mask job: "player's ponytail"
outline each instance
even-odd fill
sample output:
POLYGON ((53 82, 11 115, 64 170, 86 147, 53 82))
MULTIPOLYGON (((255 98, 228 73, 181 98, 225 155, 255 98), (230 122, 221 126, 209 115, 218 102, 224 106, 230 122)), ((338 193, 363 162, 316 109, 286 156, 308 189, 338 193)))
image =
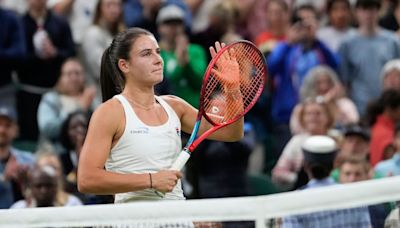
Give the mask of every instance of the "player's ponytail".
POLYGON ((111 62, 110 53, 110 48, 112 47, 108 47, 104 52, 102 56, 101 62, 100 79, 101 88, 102 94, 102 101, 104 102, 111 98, 120 92, 118 88, 120 88, 120 85, 117 85, 116 82, 115 77, 119 77, 120 73, 114 71, 113 63, 111 62))

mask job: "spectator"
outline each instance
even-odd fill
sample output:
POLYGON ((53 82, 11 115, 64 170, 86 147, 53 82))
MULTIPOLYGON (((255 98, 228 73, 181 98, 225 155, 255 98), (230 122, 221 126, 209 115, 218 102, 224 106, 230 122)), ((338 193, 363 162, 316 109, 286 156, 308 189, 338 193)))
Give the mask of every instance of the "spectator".
POLYGON ((249 196, 249 185, 247 176, 247 172, 249 157, 255 146, 255 133, 251 124, 247 123, 245 125, 245 134, 244 138, 237 142, 220 142, 207 140, 200 144, 197 152, 193 154, 193 160, 192 162, 196 168, 195 172, 198 178, 198 198, 205 198, 249 196))
POLYGON ((380 18, 379 23, 383 28, 396 32, 396 35, 400 36, 399 30, 400 26, 399 28, 400 2, 399 0, 389 0, 389 7, 387 7, 387 9, 384 15, 380 18))
MULTIPOLYGON (((340 183, 351 183, 355 182, 368 180, 372 178, 373 174, 373 170, 371 170, 368 161, 362 158, 347 157, 349 158, 345 159, 339 167, 340 171, 340 183)), ((389 214, 389 210, 390 206, 383 204, 378 204, 374 205, 369 205, 368 208, 370 216, 371 223, 373 228, 383 228, 386 216, 389 214)))
POLYGON ((85 112, 80 111, 76 111, 68 115, 68 116, 62 125, 60 139, 64 149, 63 153, 60 156, 63 168, 63 173, 67 178, 68 181, 76 186, 76 173, 78 164, 78 160, 80 152, 82 148, 87 131, 88 127, 89 119, 89 115, 85 112))
POLYGON ((400 47, 398 39, 393 33, 382 29, 378 26, 378 12, 381 4, 379 0, 358 0, 356 4, 356 16, 359 26, 354 36, 348 37, 342 44, 339 49, 339 53, 341 57, 341 79, 350 97, 354 102, 361 116, 366 115, 366 106, 369 101, 378 97, 381 91, 381 84, 379 76, 383 66, 389 60, 400 57, 400 47))
MULTIPOLYGON (((329 176, 333 166, 333 163, 337 148, 335 141, 329 137, 323 136, 313 136, 306 140, 302 146, 302 150, 304 155, 304 168, 310 180, 303 190, 335 185, 335 183, 329 176)), ((371 227, 371 223, 369 213, 367 207, 361 207, 357 208, 336 210, 332 210, 295 216, 285 217, 283 221, 283 228, 308 227, 322 227, 326 228, 343 227, 371 227)))
POLYGON ((340 177, 339 179, 340 183, 350 183, 367 180, 371 178, 373 173, 368 162, 364 159, 362 158, 352 157, 350 156, 343 160, 339 166, 340 173, 340 177))
POLYGON ((25 0, 1 0, 0 3, 1 7, 5 9, 7 9, 13 11, 19 15, 23 15, 27 10, 28 6, 27 5, 27 1, 25 0))
MULTIPOLYGON (((38 154, 37 158, 37 162, 36 162, 39 167, 44 167, 49 166, 55 169, 57 177, 58 183, 57 188, 58 186, 56 200, 56 205, 61 206, 77 206, 82 205, 82 204, 81 200, 74 195, 71 194, 65 191, 66 185, 68 185, 69 184, 65 182, 65 177, 63 174, 63 168, 59 158, 58 157, 53 151, 39 151, 38 154)), ((73 192, 76 193, 78 192, 73 192)))
POLYGON ((27 57, 25 62, 18 68, 19 84, 19 90, 17 94, 17 108, 19 116, 20 136, 20 140, 27 140, 35 142, 38 138, 37 111, 42 95, 53 87, 57 81, 61 65, 64 60, 74 55, 75 51, 70 28, 67 22, 62 18, 56 15, 46 8, 46 0, 28 0, 28 11, 23 17, 23 21, 25 33, 25 43, 27 47, 27 57))
POLYGON ((368 108, 368 121, 371 127, 370 161, 372 166, 375 166, 379 161, 383 160, 383 156, 385 148, 393 142, 395 128, 396 124, 400 121, 400 91, 394 90, 386 90, 380 97, 380 98, 371 103, 368 108))
POLYGON ((266 56, 268 56, 279 41, 284 41, 286 38, 287 32, 290 25, 290 13, 288 4, 284 1, 280 0, 268 0, 266 7, 266 17, 268 28, 257 36, 255 40, 255 43, 262 53, 266 56))
POLYGON ((357 157, 361 159, 365 159, 368 160, 369 156, 369 152, 370 134, 369 130, 363 126, 359 124, 350 124, 345 126, 344 125, 343 133, 344 137, 341 143, 340 147, 340 151, 336 159, 352 156, 350 157, 357 157))
POLYGON ((299 101, 299 91, 303 83, 305 77, 309 70, 318 65, 326 64, 335 70, 338 66, 337 57, 321 42, 316 37, 316 33, 318 21, 317 14, 314 8, 309 5, 302 5, 294 13, 293 21, 296 21, 289 30, 286 42, 282 42, 277 45, 269 56, 267 62, 272 85, 271 114, 271 137, 274 143, 271 154, 278 156, 289 139, 291 135, 289 125, 289 121, 294 107, 299 101))
POLYGON ((13 209, 25 208, 44 207, 51 207, 58 206, 57 201, 58 179, 56 171, 53 167, 49 166, 36 166, 29 172, 28 179, 28 186, 31 192, 31 193, 25 200, 21 200, 17 202, 10 207, 13 209))
POLYGON ((12 143, 17 136, 18 128, 16 112, 10 107, 1 105, 0 108, 0 194, 0 209, 5 209, 10 207, 15 202, 23 198, 25 188, 24 183, 25 179, 24 178, 27 170, 34 162, 34 158, 31 153, 18 150, 12 147, 12 143))
POLYGON ((328 130, 333 126, 334 120, 334 114, 328 105, 324 103, 319 103, 315 100, 310 99, 304 102, 302 105, 299 116, 301 126, 305 129, 305 131, 292 137, 285 147, 276 165, 272 171, 272 179, 274 183, 286 190, 296 188, 302 186, 307 183, 307 176, 302 172, 303 162, 303 155, 301 151, 301 146, 307 138, 313 135, 328 135, 328 130))
MULTIPOLYGON (((331 176, 336 182, 340 182, 339 177, 340 179, 340 171, 339 167, 343 161, 349 158, 355 158, 360 159, 369 160, 369 152, 370 134, 368 129, 363 126, 359 124, 351 124, 344 127, 343 132, 343 138, 340 142, 340 150, 335 160, 334 165, 335 169, 331 172, 331 176)), ((383 176, 378 173, 374 171, 373 178, 380 178, 383 176)))
POLYGON ((96 100, 101 101, 101 91, 99 77, 100 79, 100 65, 102 53, 111 43, 114 36, 125 28, 123 21, 122 8, 122 0, 98 0, 94 16, 93 24, 87 29, 82 41, 82 55, 84 67, 86 71, 87 79, 88 84, 96 86, 97 95, 96 96, 96 100))
POLYGON ((47 5, 51 9, 58 14, 63 16, 68 19, 70 25, 72 30, 73 39, 75 44, 80 45, 82 41, 83 35, 87 28, 89 27, 93 20, 94 12, 96 4, 98 0, 48 0, 47 5))
POLYGON ((267 13, 265 10, 265 6, 269 0, 224 0, 232 2, 237 10, 237 14, 235 16, 235 31, 242 37, 249 40, 255 40, 255 38, 259 33, 267 28, 266 22, 267 13))
POLYGON ((395 209, 392 210, 388 216, 385 221, 385 228, 397 228, 400 224, 400 208, 399 206, 400 202, 398 201, 395 209))
POLYGON ((203 76, 207 65, 207 59, 205 51, 200 45, 190 43, 184 29, 184 11, 177 6, 171 4, 160 9, 157 19, 158 31, 160 37, 159 42, 161 51, 160 53, 164 63, 164 76, 166 80, 168 80, 172 88, 172 93, 182 98, 195 107, 199 107, 199 99, 203 76))
POLYGON ((208 27, 209 23, 209 17, 211 9, 222 0, 184 0, 185 3, 189 9, 192 15, 191 32, 192 33, 197 33, 204 30, 208 27))
POLYGON ((96 94, 96 88, 93 86, 85 87, 85 77, 83 68, 80 62, 76 59, 71 59, 66 60, 63 64, 61 70, 61 74, 57 83, 53 91, 47 92, 43 97, 39 105, 38 112, 38 126, 43 140, 59 144, 59 140, 61 125, 69 114, 78 110, 81 110, 85 112, 91 112, 95 107, 95 103, 94 99, 96 94))
POLYGON ((375 172, 382 174, 384 176, 395 176, 400 175, 400 126, 398 123, 395 129, 393 143, 395 151, 395 153, 392 158, 384 161, 379 162, 375 167, 375 172))
MULTIPOLYGON (((191 38, 191 42, 198 44, 202 46, 204 50, 208 50, 209 47, 214 45, 216 41, 220 41, 233 40, 229 37, 240 37, 240 35, 235 32, 235 19, 237 11, 236 5, 231 2, 233 1, 228 1, 224 0, 226 1, 221 1, 214 5, 214 7, 210 10, 209 19, 209 26, 204 30, 200 32, 193 34, 191 38)), ((212 59, 208 56, 208 61, 212 59)))
POLYGON ((351 6, 349 0, 328 0, 326 8, 327 8, 327 12, 329 17, 329 25, 318 30, 317 35, 318 38, 327 45, 330 49, 336 53, 338 50, 340 45, 345 38, 355 33, 355 29, 351 28, 352 17, 351 6))
POLYGON ((382 72, 381 70, 382 90, 385 91, 391 89, 397 90, 400 91, 400 59, 395 59, 388 61, 383 67, 382 72))
POLYGON ((12 82, 12 74, 16 69, 21 62, 26 53, 26 50, 24 37, 22 23, 19 17, 13 12, 4 9, 0 7, 0 21, 2 21, 2 25, 0 27, 0 76, 0 103, 5 104, 15 109, 16 101, 15 94, 16 90, 12 82))
MULTIPOLYGON (((300 90, 300 96, 303 101, 313 97, 329 104, 334 111, 335 117, 335 127, 340 129, 347 124, 359 122, 359 116, 356 108, 353 102, 348 98, 343 95, 341 84, 336 73, 330 68, 326 66, 317 66, 309 71, 305 78, 300 90)), ((291 131, 294 135, 304 130, 300 126, 298 116, 301 104, 296 105, 292 114, 290 122, 291 131)))
POLYGON ((61 127, 60 141, 63 147, 63 150, 59 157, 61 163, 62 173, 65 179, 65 191, 74 195, 78 196, 81 201, 85 204, 103 204, 112 203, 114 200, 113 196, 109 195, 102 195, 84 194, 79 192, 77 186, 77 170, 79 159, 80 152, 81 152, 86 135, 88 127, 90 116, 87 112, 83 112, 82 110, 78 110, 68 115, 61 127))
POLYGON ((156 35, 156 38, 158 38, 156 19, 159 11, 162 6, 172 4, 179 6, 185 13, 184 20, 185 27, 187 32, 190 32, 190 28, 191 24, 192 16, 187 6, 183 0, 126 0, 123 7, 124 11, 124 21, 128 27, 139 27, 144 28, 156 35))

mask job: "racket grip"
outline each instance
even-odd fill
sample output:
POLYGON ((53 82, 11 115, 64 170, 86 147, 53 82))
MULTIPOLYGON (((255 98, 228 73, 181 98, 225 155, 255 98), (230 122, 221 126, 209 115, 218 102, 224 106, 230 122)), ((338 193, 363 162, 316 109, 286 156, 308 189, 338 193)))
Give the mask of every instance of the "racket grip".
POLYGON ((180 153, 178 157, 173 164, 170 169, 171 170, 175 170, 180 171, 186 163, 190 157, 190 154, 186 148, 184 148, 180 153))
MULTIPOLYGON (((190 157, 190 152, 189 154, 188 149, 184 148, 180 153, 178 157, 173 164, 169 170, 175 170, 180 171, 186 163, 190 157)), ((156 190, 155 189, 155 193, 161 198, 163 198, 165 197, 165 193, 160 192, 156 190)))

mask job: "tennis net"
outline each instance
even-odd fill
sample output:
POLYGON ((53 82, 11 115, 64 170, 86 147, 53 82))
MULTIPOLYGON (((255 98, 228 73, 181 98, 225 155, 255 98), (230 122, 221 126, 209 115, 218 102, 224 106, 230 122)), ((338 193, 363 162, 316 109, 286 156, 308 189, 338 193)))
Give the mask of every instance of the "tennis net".
POLYGON ((389 177, 383 179, 373 180, 335 186, 261 196, 213 199, 177 201, 147 202, 139 202, 123 204, 97 205, 74 207, 59 207, 45 208, 0 210, 0 227, 131 227, 187 227, 170 225, 162 226, 162 224, 185 224, 192 221, 198 222, 197 227, 206 222, 218 222, 215 227, 225 227, 217 225, 223 222, 251 221, 250 226, 259 228, 266 227, 280 227, 279 223, 271 222, 283 217, 322 211, 356 207, 400 201, 400 177, 389 177))

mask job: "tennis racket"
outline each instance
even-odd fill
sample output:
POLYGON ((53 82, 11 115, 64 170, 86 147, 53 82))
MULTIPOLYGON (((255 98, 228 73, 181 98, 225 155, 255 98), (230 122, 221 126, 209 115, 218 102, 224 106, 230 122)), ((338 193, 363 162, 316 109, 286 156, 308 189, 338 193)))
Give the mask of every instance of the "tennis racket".
POLYGON ((267 79, 267 73, 264 56, 250 41, 237 41, 220 49, 210 62, 205 73, 202 84, 201 90, 199 111, 197 117, 192 133, 186 145, 177 158, 170 169, 173 170, 181 170, 186 163, 197 146, 209 135, 217 130, 234 122, 244 116, 254 105, 262 93, 267 79), (201 135, 197 136, 202 119, 202 116, 213 126, 201 135))

